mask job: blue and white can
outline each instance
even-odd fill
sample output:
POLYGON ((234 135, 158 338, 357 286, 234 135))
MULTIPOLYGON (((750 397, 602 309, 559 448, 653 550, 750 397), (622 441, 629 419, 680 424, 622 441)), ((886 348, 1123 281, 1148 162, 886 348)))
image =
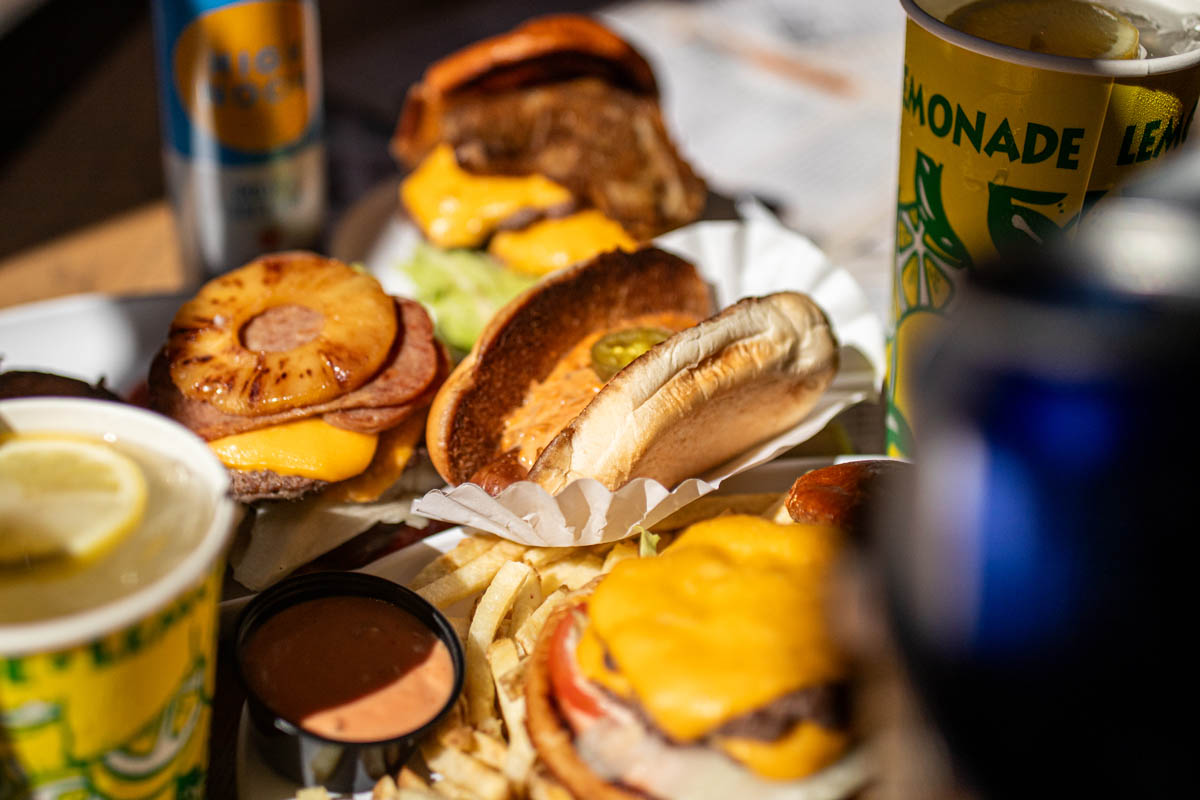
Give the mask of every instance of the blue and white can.
POLYGON ((198 280, 236 267, 265 252, 316 246, 325 216, 326 190, 318 13, 315 0, 154 0, 154 10, 166 179, 189 277, 198 280))

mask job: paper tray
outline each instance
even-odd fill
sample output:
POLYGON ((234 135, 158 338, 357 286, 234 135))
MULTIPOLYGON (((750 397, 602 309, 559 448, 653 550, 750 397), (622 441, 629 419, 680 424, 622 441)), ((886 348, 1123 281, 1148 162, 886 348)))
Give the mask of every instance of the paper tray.
POLYGON ((650 525, 693 500, 716 489, 727 478, 775 458, 819 432, 840 411, 877 394, 882 381, 884 358, 884 332, 860 287, 846 271, 836 267, 808 239, 767 218, 748 221, 703 222, 669 233, 655 243, 693 262, 714 288, 718 305, 723 308, 741 298, 790 289, 808 294, 826 311, 841 347, 839 370, 829 388, 803 422, 726 463, 670 489, 651 479, 634 479, 614 493, 595 480, 585 479, 572 483, 555 496, 529 481, 517 482, 493 498, 472 483, 430 491, 413 504, 414 513, 483 530, 520 543, 538 546, 579 546, 611 541, 629 536, 636 525, 650 525))

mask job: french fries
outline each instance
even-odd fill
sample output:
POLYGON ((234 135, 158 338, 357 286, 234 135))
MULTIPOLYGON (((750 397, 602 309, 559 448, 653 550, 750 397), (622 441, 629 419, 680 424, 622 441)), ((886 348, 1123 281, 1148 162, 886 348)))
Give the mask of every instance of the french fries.
MULTIPOLYGON (((422 755, 430 770, 441 774, 444 781, 469 792, 468 797, 477 797, 481 800, 507 800, 510 796, 510 788, 508 782, 500 772, 486 765, 480 760, 462 749, 446 745, 434 738, 425 742, 421 749, 422 755)), ((436 791, 441 781, 433 785, 436 791)))
POLYGON ((526 548, 521 545, 506 541, 500 541, 474 558, 453 571, 446 574, 417 590, 418 594, 440 610, 480 593, 488 585, 504 565, 520 557, 526 548))
MULTIPOLYGON (((396 781, 389 776, 385 776, 377 783, 372 792, 372 800, 442 800, 441 796, 429 788, 427 784, 423 787, 406 787, 398 786, 396 781)), ((314 797, 307 800, 328 800, 328 794, 321 798, 314 797)), ((306 800, 298 792, 296 800, 306 800)))
POLYGON ((494 769, 503 771, 505 763, 508 757, 509 747, 500 737, 475 729, 472 733, 473 739, 473 755, 481 761, 494 769))
POLYGON ((615 565, 621 561, 631 558, 639 557, 638 542, 629 538, 616 543, 609 552, 602 563, 601 572, 606 573, 610 572, 615 565))
POLYGON ((574 800, 571 794, 560 784, 542 770, 537 770, 531 776, 528 795, 531 800, 574 800))
POLYGON ((541 630, 551 615, 567 600, 569 593, 565 587, 560 587, 548 596, 515 633, 514 638, 520 647, 523 654, 527 655, 531 652, 541 630))
POLYGON ((600 574, 604 562, 602 556, 589 552, 580 552, 552 562, 539 572, 543 594, 548 595, 561 586, 574 590, 579 589, 600 574))
POLYGON ((418 572, 409 583, 410 589, 419 589, 463 566, 500 542, 497 538, 483 534, 476 534, 463 539, 451 550, 437 557, 418 572))
POLYGON ((539 606, 543 603, 544 599, 539 576, 534 571, 526 580, 522 586, 514 602, 510 622, 510 632, 514 633, 521 628, 539 606))
POLYGON ((533 572, 532 568, 520 561, 509 561, 497 572, 494 579, 481 598, 470 626, 466 643, 466 693, 468 704, 468 718, 472 725, 482 728, 489 720, 497 720, 494 716, 495 692, 487 661, 487 649, 496 636, 497 629, 505 616, 510 610, 522 585, 533 572))
POLYGON ((536 753, 525 726, 526 711, 521 675, 522 667, 516 644, 512 639, 501 639, 492 643, 487 652, 488 660, 495 683, 500 709, 509 737, 509 745, 502 771, 517 790, 522 790, 536 758, 536 753))

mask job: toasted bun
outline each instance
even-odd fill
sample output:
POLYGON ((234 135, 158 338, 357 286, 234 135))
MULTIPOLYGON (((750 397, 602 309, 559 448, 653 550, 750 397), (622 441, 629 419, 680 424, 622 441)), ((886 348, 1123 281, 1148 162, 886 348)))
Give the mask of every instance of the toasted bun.
POLYGON ((413 167, 439 140, 441 110, 449 96, 472 91, 493 91, 541 84, 580 77, 598 77, 639 94, 657 96, 658 87, 650 65, 633 47, 605 26, 587 16, 564 14, 533 19, 511 31, 475 43, 436 62, 427 69, 421 81, 410 88, 392 142, 395 157, 413 167))
POLYGON ((912 469, 906 462, 879 459, 855 461, 814 470, 796 479, 786 497, 786 509, 795 522, 826 524, 854 533, 861 528, 864 516, 871 504, 877 501, 893 482, 912 469))
POLYGON ((596 775, 579 756, 574 746, 572 731, 558 711, 550 679, 550 651, 554 633, 565 616, 574 610, 576 603, 566 602, 548 619, 539 637, 525 670, 525 693, 528 731, 532 742, 540 757, 551 771, 578 800, 646 800, 644 795, 623 790, 596 775))
POLYGON ((529 478, 554 494, 578 478, 594 478, 613 490, 635 477, 652 478, 669 487, 717 465, 801 421, 832 381, 837 368, 837 344, 824 312, 806 295, 787 292, 742 300, 717 315, 662 342, 616 375, 578 416, 552 440, 532 467, 529 478))
POLYGON ((615 329, 624 321, 648 313, 679 311, 702 319, 712 312, 711 292, 693 266, 675 256, 654 248, 645 248, 634 253, 610 252, 555 274, 512 301, 493 317, 466 359, 451 373, 435 398, 430 411, 426 441, 435 468, 451 485, 466 482, 477 472, 501 458, 500 443, 505 418, 521 405, 530 383, 544 379, 571 348, 590 333, 615 329))

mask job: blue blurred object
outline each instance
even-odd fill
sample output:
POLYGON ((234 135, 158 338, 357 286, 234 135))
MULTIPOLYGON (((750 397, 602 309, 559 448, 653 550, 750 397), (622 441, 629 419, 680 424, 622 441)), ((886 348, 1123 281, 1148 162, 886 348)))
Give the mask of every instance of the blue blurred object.
POLYGON ((1184 200, 1179 173, 1191 174, 1193 192, 1200 196, 1200 154, 1172 162, 1171 193, 1156 198, 1154 179, 1091 213, 1074 238, 1025 257, 976 269, 952 328, 926 364, 920 408, 917 481, 908 508, 893 511, 880 537, 893 627, 913 678, 958 765, 984 797, 1152 796, 1190 786, 1191 738, 1177 734, 1180 712, 1195 694, 1187 651, 1195 621, 1193 539, 1199 526, 1193 504, 1200 488, 1200 214, 1184 200))

